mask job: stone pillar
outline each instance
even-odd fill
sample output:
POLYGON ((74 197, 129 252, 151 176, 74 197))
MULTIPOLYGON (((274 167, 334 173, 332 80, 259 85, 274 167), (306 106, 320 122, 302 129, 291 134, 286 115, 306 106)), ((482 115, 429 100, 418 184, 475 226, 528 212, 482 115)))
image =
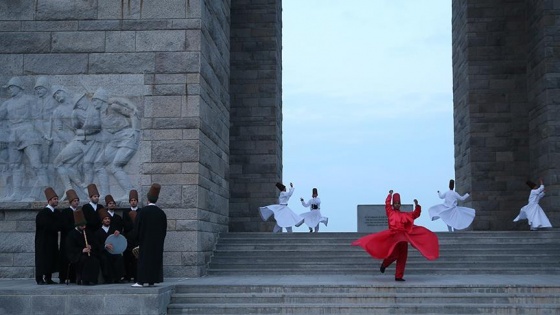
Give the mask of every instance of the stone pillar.
MULTIPOLYGON (((548 5, 549 1, 487 1, 453 0, 453 59, 456 187, 459 192, 472 192, 472 197, 467 204, 478 211, 472 227, 477 230, 496 230, 527 229, 526 223, 516 224, 512 222, 521 207, 527 203, 529 188, 524 184, 529 178, 536 182, 539 176, 554 186, 557 181, 558 163, 555 159, 555 141, 560 134, 556 127, 559 115, 554 105, 554 94, 557 90, 556 80, 551 80, 557 71, 553 66, 557 60, 553 53, 554 41, 550 35, 556 27, 555 12, 548 5)), ((541 203, 552 219, 558 217, 558 211, 549 205, 558 204, 557 195, 553 190, 541 203)))
POLYGON ((281 32, 281 21, 282 9, 280 0, 260 0, 256 1, 241 0, 232 2, 231 17, 231 76, 230 80, 231 102, 230 165, 230 217, 229 228, 230 232, 241 231, 271 231, 274 222, 263 223, 258 213, 258 207, 277 202, 278 191, 274 184, 282 179, 282 119, 281 32))
POLYGON ((530 177, 537 183, 538 178, 542 178, 546 188, 546 196, 540 203, 554 226, 560 225, 560 211, 558 207, 560 200, 560 83, 560 53, 558 53, 560 46, 557 35, 560 28, 560 5, 555 1, 538 0, 540 1, 527 1, 527 19, 528 41, 527 50, 528 54, 527 67, 527 88, 529 104, 530 166, 531 170, 530 177))

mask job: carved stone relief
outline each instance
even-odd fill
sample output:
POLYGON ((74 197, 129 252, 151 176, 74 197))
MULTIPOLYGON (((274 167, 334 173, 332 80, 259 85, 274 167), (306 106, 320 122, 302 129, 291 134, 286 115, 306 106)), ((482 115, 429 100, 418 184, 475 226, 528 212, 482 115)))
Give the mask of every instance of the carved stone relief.
POLYGON ((29 88, 20 77, 13 77, 2 87, 8 91, 6 100, 2 101, 0 107, 0 201, 9 202, 39 201, 44 199, 43 191, 46 186, 54 187, 62 200, 66 199, 65 190, 74 189, 81 194, 81 198, 86 198, 86 186, 91 183, 96 183, 102 195, 111 194, 118 200, 128 200, 128 190, 136 188, 125 168, 138 151, 140 142, 140 115, 137 106, 131 98, 112 95, 103 87, 97 87, 93 93, 84 88, 77 90, 76 86, 68 87, 60 82, 54 86, 47 77, 35 78, 34 93, 29 92, 29 88))

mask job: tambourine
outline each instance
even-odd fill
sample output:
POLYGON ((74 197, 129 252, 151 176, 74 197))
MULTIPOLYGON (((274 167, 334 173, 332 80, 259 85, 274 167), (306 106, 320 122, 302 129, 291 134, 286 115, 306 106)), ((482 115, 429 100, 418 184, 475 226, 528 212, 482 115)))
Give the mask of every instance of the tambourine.
POLYGON ((121 254, 126 250, 127 246, 127 240, 124 236, 119 234, 120 235, 116 236, 114 235, 115 234, 108 236, 105 242, 105 245, 110 244, 114 247, 110 250, 106 248, 109 253, 117 255, 117 254, 121 254))

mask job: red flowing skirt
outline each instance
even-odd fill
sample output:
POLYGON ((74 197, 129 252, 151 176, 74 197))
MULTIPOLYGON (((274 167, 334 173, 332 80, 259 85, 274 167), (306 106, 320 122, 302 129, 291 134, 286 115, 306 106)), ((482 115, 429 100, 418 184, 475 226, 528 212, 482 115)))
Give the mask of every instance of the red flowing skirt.
POLYGON ((385 259, 391 255, 396 245, 401 242, 408 242, 422 254, 426 258, 429 260, 436 260, 439 256, 439 242, 436 234, 426 228, 419 226, 413 226, 410 232, 395 230, 386 230, 365 236, 351 243, 354 246, 360 246, 373 257, 379 259, 385 259))

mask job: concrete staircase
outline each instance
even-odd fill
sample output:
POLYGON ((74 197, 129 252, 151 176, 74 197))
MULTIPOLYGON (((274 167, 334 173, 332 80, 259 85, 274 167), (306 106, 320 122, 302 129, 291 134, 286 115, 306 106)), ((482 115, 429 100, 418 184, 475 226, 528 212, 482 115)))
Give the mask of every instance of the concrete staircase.
POLYGON ((209 266, 209 275, 219 277, 235 277, 239 282, 226 285, 211 284, 191 286, 177 285, 168 308, 168 314, 560 314, 560 283, 535 284, 522 281, 507 285, 490 281, 491 277, 512 278, 524 275, 546 279, 547 275, 560 275, 560 231, 481 232, 475 231, 438 234, 440 241, 440 259, 428 262, 411 247, 405 276, 426 279, 399 283, 393 281, 394 264, 386 270, 385 281, 370 281, 374 276, 379 277, 379 260, 375 260, 359 247, 350 246, 350 242, 366 234, 350 233, 295 233, 291 234, 251 233, 229 233, 221 236, 209 266), (325 283, 314 282, 313 277, 369 279, 367 283, 350 281, 325 283), (309 277, 310 282, 274 284, 275 280, 284 277, 309 277), (273 278, 270 283, 242 281, 251 278, 273 278), (446 279, 430 283, 433 278, 446 279), (477 277, 465 283, 467 277, 477 277))
MULTIPOLYGON (((285 233, 281 234, 263 233, 230 233, 222 236, 219 240, 209 266, 208 275, 285 274, 369 274, 373 271, 378 271, 380 260, 375 260, 360 247, 350 246, 351 242, 366 234, 350 233, 285 233)), ((428 261, 414 249, 410 247, 406 274, 539 274, 560 274, 560 232, 545 231, 489 232, 472 232, 439 233, 440 247, 440 258, 434 261, 428 261)), ((386 272, 392 272, 393 264, 386 272)))

